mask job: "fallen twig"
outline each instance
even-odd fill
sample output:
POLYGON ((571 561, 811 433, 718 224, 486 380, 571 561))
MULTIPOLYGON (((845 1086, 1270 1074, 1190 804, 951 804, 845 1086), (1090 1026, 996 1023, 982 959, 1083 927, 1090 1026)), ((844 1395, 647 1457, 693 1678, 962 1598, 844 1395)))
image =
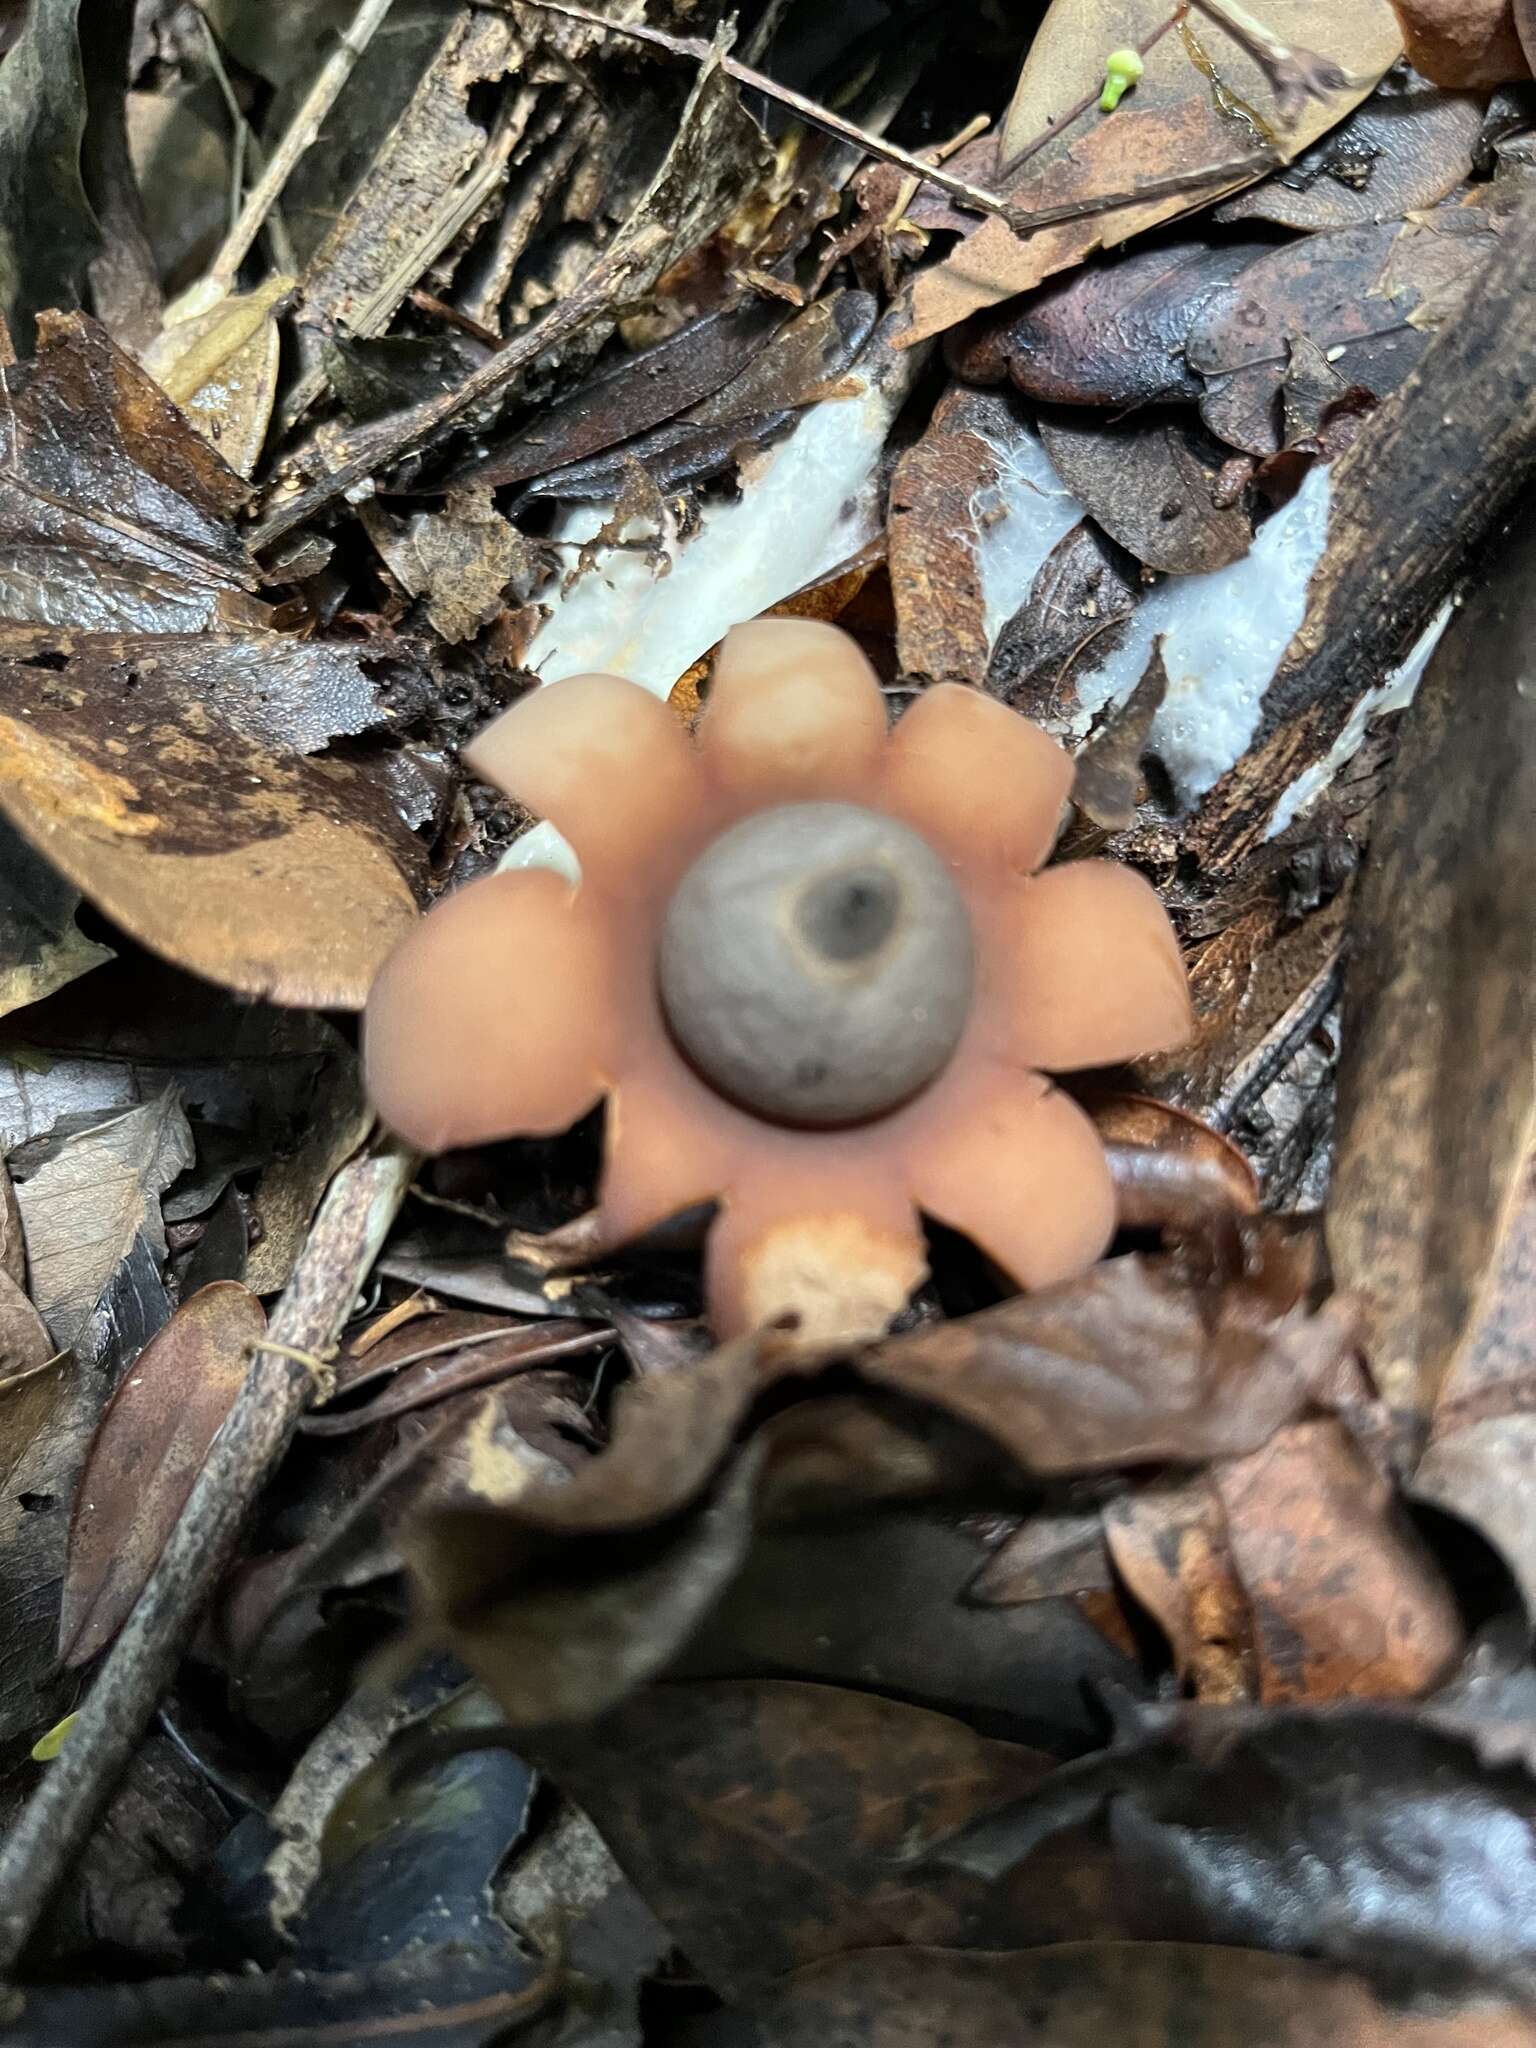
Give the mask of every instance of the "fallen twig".
POLYGON ((1308 98, 1325 100, 1332 94, 1357 82, 1335 62, 1306 47, 1290 48, 1235 0, 1190 0, 1237 42, 1267 74, 1276 96, 1276 111, 1285 124, 1292 122, 1308 98))
POLYGON ((957 203, 1010 221, 1015 210, 1006 198, 949 173, 939 165, 876 136, 738 60, 701 38, 676 35, 639 22, 619 23, 572 0, 511 0, 511 4, 531 6, 701 62, 714 57, 728 76, 747 88, 764 93, 818 128, 947 191, 957 203))
POLYGON ((242 262, 296 165, 317 137, 322 123, 392 4, 392 0, 363 0, 314 82, 258 179, 207 273, 208 282, 227 290, 232 287, 242 262))
POLYGON ((12 1973, 43 1911, 127 1767, 190 1639, 195 1623, 231 1558, 247 1514, 286 1448, 317 1387, 310 1360, 326 1357, 337 1340, 412 1178, 416 1156, 388 1143, 343 1167, 332 1182, 261 1348, 140 1599, 107 1656, 69 1732, 69 1736, 0 1849, 0 1972, 12 1973))

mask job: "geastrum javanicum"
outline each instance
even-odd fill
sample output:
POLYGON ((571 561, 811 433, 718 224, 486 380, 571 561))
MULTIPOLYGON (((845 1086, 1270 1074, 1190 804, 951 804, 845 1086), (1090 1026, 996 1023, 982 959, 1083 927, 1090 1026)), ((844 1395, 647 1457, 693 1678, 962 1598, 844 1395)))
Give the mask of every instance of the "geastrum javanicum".
POLYGON ((1046 1077, 1176 1046, 1191 1026, 1186 982, 1168 919, 1150 885, 1123 865, 1091 859, 1037 872, 1051 850, 1073 774, 1070 758, 1047 734, 997 702, 961 685, 930 688, 890 732, 877 679, 851 637, 830 625, 772 618, 736 629, 722 645, 695 740, 667 704, 611 675, 580 676, 539 688, 491 724, 467 754, 472 769, 554 823, 579 855, 581 883, 541 869, 496 873, 449 896, 423 919, 384 966, 367 1007, 368 1086, 385 1121, 426 1151, 561 1130, 608 1096, 599 1232, 615 1246, 698 1204, 719 1203, 707 1242, 707 1303, 722 1336, 793 1316, 803 1334, 833 1339, 882 1328, 925 1273, 922 1214, 965 1233, 1022 1287, 1033 1289, 1079 1274, 1105 1251, 1115 1224, 1115 1195, 1100 1138, 1082 1109, 1046 1077))

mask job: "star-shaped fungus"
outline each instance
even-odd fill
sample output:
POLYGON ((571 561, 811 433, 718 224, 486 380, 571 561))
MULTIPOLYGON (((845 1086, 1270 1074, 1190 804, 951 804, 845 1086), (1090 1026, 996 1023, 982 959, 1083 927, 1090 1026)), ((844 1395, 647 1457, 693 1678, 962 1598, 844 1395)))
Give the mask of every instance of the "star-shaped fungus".
POLYGON ((377 978, 364 1023, 368 1084, 384 1121, 425 1151, 561 1130, 608 1097, 599 1216, 603 1240, 615 1246, 694 1206, 717 1203, 706 1253, 708 1305, 721 1336, 788 1319, 817 1340, 870 1334, 897 1312, 926 1271, 921 1214, 963 1232, 1024 1289, 1076 1276, 1104 1253, 1115 1224, 1114 1186, 1092 1121, 1046 1077, 1176 1046, 1191 1026, 1186 982, 1167 915, 1144 879, 1112 861, 1078 861, 1043 871, 1072 780, 1071 759, 1047 734, 1000 704, 961 685, 930 688, 890 732, 881 689, 856 644, 835 626, 763 619, 728 635, 695 740, 668 705, 621 678, 591 674, 540 687, 490 725, 467 753, 474 771, 553 822, 576 848, 581 882, 533 869, 484 877, 445 899, 408 935, 377 978))

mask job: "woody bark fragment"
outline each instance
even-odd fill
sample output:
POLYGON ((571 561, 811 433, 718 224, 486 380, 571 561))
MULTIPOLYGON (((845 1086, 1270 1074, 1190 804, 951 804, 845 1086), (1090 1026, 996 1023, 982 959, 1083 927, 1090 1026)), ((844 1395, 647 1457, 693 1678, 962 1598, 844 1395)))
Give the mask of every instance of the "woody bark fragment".
POLYGON ((1377 1385, 1415 1439, 1464 1347, 1519 1197, 1536 1111, 1532 1050, 1536 1029, 1536 837, 1536 599, 1536 536, 1528 532, 1502 549, 1433 660, 1408 719, 1395 781, 1378 815, 1355 921, 1339 1085, 1338 1155, 1326 1229, 1335 1280, 1369 1305, 1368 1355, 1377 1385))
POLYGON ((1513 213, 1496 254, 1455 320, 1444 326, 1416 370, 1333 466, 1327 552, 1312 579, 1305 615, 1264 697, 1254 742, 1241 761, 1215 784, 1185 843, 1210 874, 1231 873, 1264 842, 1281 796, 1305 767, 1324 756, 1366 694, 1405 656, 1481 543, 1495 532, 1536 470, 1536 192, 1513 213))

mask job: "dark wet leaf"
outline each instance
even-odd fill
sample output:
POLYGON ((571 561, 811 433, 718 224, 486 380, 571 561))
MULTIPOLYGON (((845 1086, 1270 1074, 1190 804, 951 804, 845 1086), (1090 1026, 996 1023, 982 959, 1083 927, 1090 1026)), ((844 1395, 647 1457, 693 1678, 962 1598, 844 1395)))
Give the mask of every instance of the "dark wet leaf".
POLYGON ((186 1116, 170 1091, 152 1102, 60 1137, 38 1141, 13 1163, 18 1177, 18 1198, 26 1239, 32 1295, 58 1347, 95 1355, 102 1343, 101 1319, 112 1316, 112 1286, 141 1245, 156 1279, 167 1248, 158 1198, 194 1157, 186 1116))
POLYGON ((619 496, 634 465, 638 465, 655 489, 667 495, 721 474, 753 451, 771 445, 792 425, 793 415, 787 410, 745 415, 726 423, 702 425, 683 420, 670 422, 616 451, 541 476, 528 487, 528 498, 548 497, 570 502, 606 502, 619 496))
POLYGON ((30 345, 34 317, 45 308, 79 306, 89 264, 101 243, 100 229, 81 178, 80 151, 86 123, 86 91, 79 36, 79 0, 35 0, 0 75, 0 311, 23 348, 30 345))
POLYGON ((729 382, 688 409, 687 418, 699 426, 724 426, 737 419, 807 404, 839 381, 854 365, 875 327, 880 306, 870 293, 851 289, 831 292, 778 329, 729 382))
POLYGON ((105 1949, 127 1959, 140 1971, 170 1970, 187 1963, 187 1902, 202 1881, 203 1869, 229 1828, 229 1811, 201 1773, 164 1736, 154 1735, 139 1747, 101 1822, 45 1924, 41 1945, 51 1976, 85 1975, 105 1949))
POLYGON ((1019 711, 1051 726, 1072 710, 1077 700, 1070 673, 1077 659, 1132 615, 1140 592, 1139 565, 1087 519, 1073 526, 1047 555, 1022 603, 998 634, 985 686, 1019 711))
POLYGON ((218 1282, 244 1282, 248 1260, 250 1227, 244 1202, 233 1182, 229 1182, 207 1212, 195 1219, 195 1229, 200 1233, 176 1271, 178 1290, 184 1301, 205 1286, 218 1282))
POLYGON ((275 1148, 291 1146, 317 1111, 325 1084, 327 1054, 339 1044, 329 1025, 311 1016, 240 1001, 146 957, 125 956, 24 1012, 0 1022, 0 1130, 8 1147, 47 1137, 62 1123, 71 1130, 139 1105, 173 1085, 193 1110, 189 1118, 198 1147, 198 1163, 165 1198, 166 1220, 184 1221, 207 1210, 231 1175, 261 1164, 275 1148))
POLYGON ((1246 554, 1252 539, 1252 522, 1240 505, 1217 503, 1219 463, 1204 436, 1186 422, 1147 414, 1118 424, 1065 411, 1041 418, 1041 437, 1053 465, 1070 491, 1112 538, 1148 567, 1182 575, 1218 569, 1246 554))
POLYGON ((994 383, 1006 376, 1029 397, 1048 404, 1126 406, 1200 399, 1205 385, 1185 362, 1184 344, 1199 314, 1266 247, 1262 242, 1189 239, 1106 258, 1032 294, 1022 310, 1007 309, 972 322, 947 344, 946 355, 953 371, 970 382, 994 383))
POLYGON ((967 1828, 937 1852, 938 1858, 995 1883, 1005 1875, 1027 1895, 1030 1864, 1044 1850, 1112 1858, 1126 1930, 1144 1940, 1266 1947, 1451 1995, 1471 1989, 1529 1999, 1536 1987, 1531 1911, 1536 1892, 1536 1785, 1520 1766, 1487 1769, 1469 1739, 1417 1719, 1413 1711, 1349 1706, 1320 1711, 1195 1708, 1143 1708, 1115 1749, 1060 1768, 1036 1793, 967 1828))
POLYGON ((1394 68, 1354 112, 1282 170, 1217 209, 1215 218, 1224 223, 1259 219, 1310 232, 1397 218, 1413 209, 1434 205, 1470 176, 1481 130, 1484 100, 1480 93, 1448 91, 1432 85, 1404 63, 1394 68))
POLYGON ((189 1494, 211 1444, 251 1367, 251 1345, 265 1334, 265 1317, 256 1296, 234 1281, 218 1281, 191 1295, 133 1362, 101 1417, 74 1496, 59 1632, 59 1653, 66 1666, 86 1663, 111 1641, 136 1600, 189 1494))
POLYGON ((950 2048, 1101 2048, 1105 2041, 1133 2041, 1138 2048, 1359 2048, 1528 2048, 1536 2038, 1536 2017, 1479 2000, 1463 2015, 1432 2009, 1418 2015, 1354 1977, 1291 1958, 1235 1949, 1118 1942, 1086 1942, 1016 1954, 981 1955, 918 1949, 873 1951, 802 1971, 761 2014, 759 2048, 950 2048))
POLYGON ((1234 447, 1264 456, 1281 446, 1278 399, 1288 370, 1288 338, 1305 333, 1346 381, 1385 397, 1405 380, 1428 344, 1429 335, 1409 319, 1422 296, 1402 271, 1399 222, 1387 220, 1291 242, 1250 264, 1237 282, 1208 305, 1188 335, 1188 360, 1210 387, 1200 409, 1211 430, 1234 447), (1389 260, 1398 257, 1398 275, 1392 294, 1380 283, 1389 260))
POLYGON ((501 1508, 424 1516, 409 1540, 425 1635, 463 1656, 518 1726, 591 1717, 667 1666, 744 1567, 753 1528, 891 1499, 916 1500, 961 1489, 1173 1459, 1191 1461, 1252 1450, 1312 1403, 1337 1399, 1353 1329, 1347 1307, 1310 1308, 1316 1246, 1271 1225, 1239 1225, 1249 1244, 1242 1279, 1197 1279, 1174 1258, 1109 1260, 1076 1284, 830 1359, 782 1348, 727 1347, 686 1371, 633 1381, 619 1394, 612 1447, 566 1484, 525 1486, 501 1508), (855 1372, 870 1392, 904 1397, 898 1407, 866 1397, 802 1398, 775 1414, 750 1440, 748 1455, 726 1464, 734 1436, 774 1380, 784 1401, 797 1381, 813 1383, 830 1366, 855 1372), (570 1574, 578 1559, 584 1595, 574 1598, 570 1574))
POLYGON ((1536 1107, 1530 1051, 1536 990, 1536 839, 1536 696, 1532 690, 1531 591, 1536 545, 1524 537, 1504 545, 1432 660, 1407 721, 1393 785, 1377 813, 1369 866, 1354 920, 1339 1090, 1338 1156, 1327 1219, 1330 1255, 1340 1284, 1358 1290, 1370 1310, 1367 1339, 1370 1368, 1389 1405, 1421 1426, 1458 1358, 1523 1184, 1536 1107))
MULTIPOLYGON (((222 1649, 240 1675, 246 1710, 293 1727, 334 1709, 351 1676, 347 1659, 398 1619, 402 1530, 415 1515, 473 1520, 475 1513, 505 1507, 538 1486, 561 1487, 590 1456, 591 1431, 582 1406, 586 1385, 555 1369, 524 1372, 493 1388, 467 1391, 343 1441, 306 1488, 301 1513, 284 1528, 289 1547, 252 1559, 230 1587, 221 1619, 222 1649), (346 1598, 371 1609, 362 1630, 348 1627, 346 1598), (328 1633, 328 1608, 343 1607, 338 1637, 328 1633)), ((648 1625, 643 1611, 631 1618, 636 1629, 648 1625)))
POLYGON ((256 585, 255 570, 230 521, 245 495, 244 486, 142 370, 92 322, 79 315, 48 314, 40 321, 37 361, 0 371, 7 403, 0 412, 0 462, 10 481, 0 519, 0 608, 11 621, 98 630, 180 632, 263 623, 265 612, 248 594, 256 585))
POLYGON ((1126 830, 1133 822, 1144 785, 1142 766, 1151 725, 1166 695, 1168 680, 1160 643, 1155 643, 1144 674, 1125 703, 1114 710, 1104 728, 1093 735, 1075 755, 1072 800, 1080 812, 1094 825, 1109 832, 1126 830))
POLYGON ((531 1570, 517 1583, 517 1566, 547 1558, 555 1546, 550 1539, 511 1541, 507 1554, 488 1560, 479 1549, 492 1523, 485 1511, 438 1512, 408 1534, 402 1547, 431 1604, 421 1621, 427 1640, 451 1646, 475 1671, 515 1726, 584 1721, 659 1674, 698 1626, 742 1564, 751 1540, 753 1496, 762 1455, 749 1451, 696 1514, 640 1531, 626 1531, 624 1542, 589 1543, 590 1566, 579 1589, 571 1583, 569 1561, 556 1557, 542 1584, 531 1570))
POLYGON ((615 1341, 607 1326, 554 1321, 519 1324, 502 1318, 451 1310, 414 1320, 338 1370, 332 1405, 306 1417, 300 1428, 313 1435, 345 1435, 380 1420, 417 1410, 454 1395, 569 1358, 586 1357, 615 1341), (377 1379, 388 1382, 360 1404, 333 1405, 377 1379))
MULTIPOLYGON (((987 1543, 992 1519, 895 1505, 760 1527, 744 1565, 673 1668, 675 1677, 782 1677, 864 1687, 965 1719, 974 1726, 1061 1754, 1076 1754, 1102 1738, 1102 1718, 1090 1695, 1099 1686, 1140 1694, 1143 1682, 1115 1596, 1096 1515, 1088 1517, 1102 1570, 1048 1581, 1037 1575, 1028 1593, 987 1543)), ((1032 1517, 1019 1528, 1021 1538, 1048 1518, 1032 1517)))
POLYGON ((0 821, 0 1016, 38 1001, 81 974, 113 957, 110 949, 85 936, 75 921, 81 897, 9 824, 0 821))
POLYGON ((580 501, 604 501, 618 496, 631 465, 637 463, 665 494, 721 473, 750 451, 770 445, 790 426, 797 409, 828 393, 852 366, 874 327, 877 304, 867 293, 847 290, 831 293, 778 329, 729 381, 667 423, 598 457, 539 473, 528 494, 580 501))
POLYGON ((283 1134, 282 1143, 298 1137, 297 1144, 267 1165, 251 1195, 251 1207, 261 1234, 250 1252, 244 1278, 256 1294, 273 1293, 286 1284, 322 1194, 335 1171, 361 1146, 374 1120, 364 1096, 358 1059, 352 1047, 333 1036, 314 1086, 311 1114, 301 1136, 295 1131, 283 1134))
MULTIPOLYGON (((11 2048, 126 2048, 288 2048, 332 2048, 341 2040, 356 2048, 377 2041, 394 2048, 501 2048, 552 2002, 554 1985, 546 1979, 530 1984, 528 1963, 508 1954, 485 1955, 449 1944, 361 1970, 330 1973, 283 1971, 215 1977, 188 1976, 82 1989, 40 1989, 24 1993, 8 2026, 11 2048)), ((580 2028, 562 2037, 562 2048, 584 2048, 580 2028)))
POLYGON ((161 694, 183 699, 185 721, 194 723, 193 706, 204 705, 252 744, 301 755, 315 754, 335 741, 401 724, 422 708, 428 690, 420 666, 398 642, 334 643, 269 632, 118 633, 0 624, 0 664, 43 669, 108 705, 142 690, 151 703, 161 694))
POLYGON ((498 487, 550 474, 637 436, 713 394, 742 371, 788 314, 783 304, 753 296, 692 322, 675 335, 616 362, 587 381, 571 398, 545 409, 510 440, 455 472, 449 484, 475 483, 498 487))
POLYGON ((1078 1282, 887 1341, 861 1356, 858 1369, 869 1382, 935 1404, 990 1436, 1034 1475, 1077 1473, 1166 1459, 1191 1462, 1254 1450, 1313 1401, 1325 1400, 1353 1341, 1352 1312, 1338 1300, 1309 1307, 1315 1249, 1275 1224, 1241 1225, 1249 1250, 1241 1279, 1197 1281, 1176 1259, 1129 1256, 1105 1261, 1078 1282))
POLYGON ((249 736, 249 711, 204 701, 194 661, 190 678, 170 653, 163 661, 129 666, 0 664, 5 710, 0 716, 0 808, 86 896, 150 949, 219 984, 284 1002, 360 1007, 380 960, 415 914, 407 874, 417 853, 384 788, 353 763, 308 758, 249 736))
MULTIPOLYGON (((390 1747, 353 1776, 327 1816, 319 1844, 320 1866, 297 1919, 287 1925, 299 1961, 305 1968, 338 1970, 379 1964, 413 1945, 461 1944, 470 1952, 515 1954, 511 1934, 491 1910, 491 1881, 527 1824, 533 1789, 533 1770, 508 1748, 482 1748, 413 1770, 390 1747)), ((409 1723, 410 1736, 429 1741, 495 1729, 499 1719, 489 1701, 474 1688, 461 1688, 439 1707, 409 1723)))
POLYGON ((885 1942, 988 1942, 997 1924, 980 1925, 981 1888, 910 1880, 913 1858, 969 1816, 1036 1783, 1049 1764, 1033 1751, 982 1739, 961 1723, 874 1695, 826 1687, 762 1681, 661 1686, 644 1690, 590 1729, 543 1735, 533 1745, 543 1765, 590 1817, 669 1934, 714 1987, 732 1998, 748 1997, 803 1964, 831 1954, 885 1942))

